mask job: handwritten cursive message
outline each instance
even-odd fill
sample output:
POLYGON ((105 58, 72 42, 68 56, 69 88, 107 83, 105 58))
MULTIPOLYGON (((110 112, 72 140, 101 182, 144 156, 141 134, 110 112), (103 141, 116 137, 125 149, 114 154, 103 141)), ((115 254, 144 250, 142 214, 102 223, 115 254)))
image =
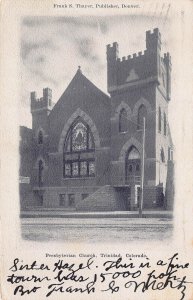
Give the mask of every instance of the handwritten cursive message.
POLYGON ((189 262, 179 263, 179 255, 176 253, 166 260, 158 259, 152 266, 147 256, 142 259, 133 261, 133 259, 128 257, 124 258, 121 256, 108 259, 104 258, 100 266, 97 263, 96 255, 88 258, 81 258, 82 262, 77 264, 73 262, 73 256, 68 258, 58 260, 48 264, 42 263, 35 261, 27 265, 22 259, 15 258, 9 270, 7 281, 13 288, 13 295, 26 296, 34 293, 38 294, 41 289, 46 297, 55 297, 60 293, 83 293, 87 294, 100 293, 108 293, 112 294, 117 293, 124 289, 136 293, 144 293, 150 291, 160 291, 166 289, 174 289, 178 291, 179 299, 181 300, 185 298, 187 285, 193 282, 187 281, 186 271, 189 267, 189 262))

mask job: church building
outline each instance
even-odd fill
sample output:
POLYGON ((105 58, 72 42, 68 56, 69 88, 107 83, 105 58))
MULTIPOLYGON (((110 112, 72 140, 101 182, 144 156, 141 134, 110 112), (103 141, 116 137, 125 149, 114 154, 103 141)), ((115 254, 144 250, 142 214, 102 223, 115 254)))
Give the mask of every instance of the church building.
POLYGON ((137 210, 139 206, 141 190, 142 158, 144 152, 144 198, 143 205, 144 209, 173 209, 173 147, 168 120, 168 107, 171 97, 171 58, 169 53, 161 54, 161 35, 158 29, 146 32, 146 51, 136 53, 131 56, 119 58, 119 47, 116 42, 106 47, 107 61, 107 85, 108 95, 96 87, 83 73, 80 67, 57 103, 53 106, 51 89, 43 88, 43 97, 37 98, 36 92, 31 92, 32 129, 20 127, 20 153, 21 157, 20 170, 20 193, 21 209, 33 208, 37 207, 47 209, 61 209, 72 211, 108 211, 137 210), (145 144, 143 145, 144 121, 145 119, 145 144))

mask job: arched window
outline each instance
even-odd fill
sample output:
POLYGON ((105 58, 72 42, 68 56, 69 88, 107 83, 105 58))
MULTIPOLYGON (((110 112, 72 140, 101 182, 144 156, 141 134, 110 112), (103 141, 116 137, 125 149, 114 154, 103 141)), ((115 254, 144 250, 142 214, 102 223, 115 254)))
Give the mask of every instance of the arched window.
POLYGON ((169 148, 168 146, 168 160, 171 161, 169 160, 173 161, 173 151, 170 146, 169 148))
POLYGON ((161 109, 159 106, 158 119, 158 129, 160 133, 161 131, 161 109))
POLYGON ((165 162, 165 158, 164 149, 162 147, 161 150, 160 154, 161 162, 165 163, 163 162, 165 162))
POLYGON ((168 159, 170 162, 171 158, 171 149, 172 148, 168 147, 168 159))
POLYGON ((127 113, 125 109, 124 108, 120 111, 119 118, 119 132, 126 132, 128 130, 127 125, 127 113))
POLYGON ((38 167, 38 180, 39 186, 42 186, 43 182, 43 171, 44 169, 42 160, 39 160, 38 167))
POLYGON ((63 175, 65 178, 78 177, 91 177, 95 176, 95 148, 94 139, 90 129, 88 125, 80 118, 79 116, 72 125, 69 130, 67 134, 64 146, 64 162, 63 175))
POLYGON ((166 117, 166 113, 164 111, 164 135, 168 134, 167 133, 167 124, 166 117))
POLYGON ((146 119, 147 114, 147 110, 145 106, 145 105, 142 104, 139 108, 138 111, 137 127, 138 130, 143 128, 143 122, 144 116, 146 119))
POLYGON ((43 134, 41 130, 40 129, 38 136, 38 144, 43 144, 43 134))

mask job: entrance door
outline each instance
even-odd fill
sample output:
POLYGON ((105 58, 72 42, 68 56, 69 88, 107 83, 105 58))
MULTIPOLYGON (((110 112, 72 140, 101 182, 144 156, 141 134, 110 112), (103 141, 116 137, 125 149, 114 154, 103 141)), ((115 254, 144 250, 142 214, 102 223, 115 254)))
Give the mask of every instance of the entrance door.
POLYGON ((139 184, 140 182, 140 173, 141 175, 140 168, 140 156, 139 151, 135 148, 137 147, 131 146, 126 157, 126 184, 130 184, 134 183, 135 184, 139 184))

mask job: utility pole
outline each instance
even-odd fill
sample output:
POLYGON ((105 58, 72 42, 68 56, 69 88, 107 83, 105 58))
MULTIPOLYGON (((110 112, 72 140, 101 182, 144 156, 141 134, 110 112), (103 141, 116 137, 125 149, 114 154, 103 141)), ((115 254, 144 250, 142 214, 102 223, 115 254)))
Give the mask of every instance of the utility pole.
POLYGON ((145 146, 145 117, 143 117, 143 121, 142 136, 142 151, 141 168, 141 174, 140 191, 140 195, 139 212, 139 218, 142 218, 143 204, 144 185, 144 162, 145 146))

